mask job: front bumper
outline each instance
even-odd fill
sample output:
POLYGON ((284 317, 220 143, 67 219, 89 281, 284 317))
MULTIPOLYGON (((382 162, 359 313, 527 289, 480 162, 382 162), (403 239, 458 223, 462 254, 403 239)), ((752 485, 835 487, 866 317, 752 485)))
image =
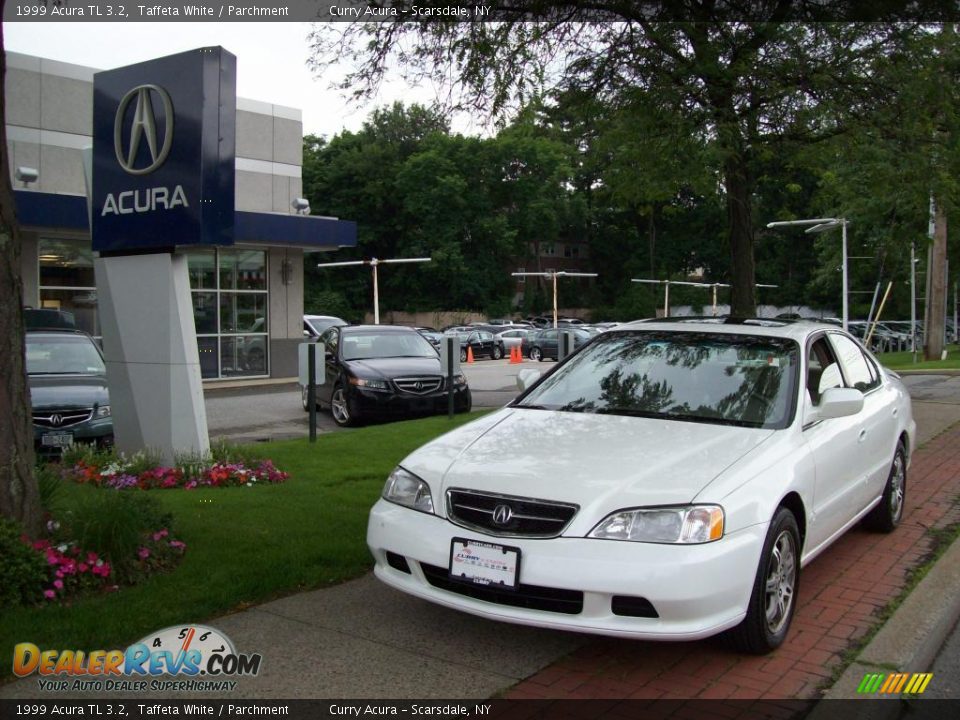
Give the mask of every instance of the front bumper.
POLYGON ((392 587, 439 604, 492 619, 528 625, 648 640, 697 640, 735 626, 744 618, 767 528, 766 524, 750 527, 710 544, 677 546, 565 537, 551 539, 495 538, 454 525, 443 518, 411 510, 381 499, 371 511, 366 542, 375 558, 375 576, 392 587), (520 548, 519 598, 479 599, 473 591, 477 586, 462 587, 438 576, 438 569, 448 569, 452 538, 459 537, 520 548), (542 608, 551 604, 527 599, 527 595, 575 597, 582 593, 582 604, 560 611, 542 608), (655 617, 640 617, 624 613, 623 606, 636 607, 642 598, 653 608, 655 617))
POLYGON ((59 428, 55 428, 33 425, 35 448, 40 449, 57 449, 44 445, 43 440, 44 436, 50 434, 67 434, 72 436, 73 442, 95 442, 99 444, 109 444, 113 442, 114 431, 112 417, 94 418, 78 424, 59 428))
MULTIPOLYGON (((444 391, 421 395, 388 391, 378 391, 351 387, 349 400, 353 414, 361 416, 402 417, 441 413, 446 412, 448 407, 448 394, 444 391)), ((471 397, 469 387, 465 385, 454 389, 454 408, 456 412, 463 412, 471 408, 471 397)))

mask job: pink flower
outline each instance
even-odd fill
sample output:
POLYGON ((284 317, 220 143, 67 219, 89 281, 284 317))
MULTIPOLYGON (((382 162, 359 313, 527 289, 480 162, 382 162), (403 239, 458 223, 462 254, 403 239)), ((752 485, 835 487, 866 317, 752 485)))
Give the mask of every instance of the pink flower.
POLYGON ((51 600, 55 598, 55 592, 49 589, 44 591, 44 597, 51 600))
POLYGON ((150 555, 149 549, 145 547, 141 547, 138 552, 138 555, 141 560, 147 559, 150 555))
POLYGON ((160 540, 168 536, 168 529, 162 529, 152 534, 152 537, 155 542, 160 540))
POLYGON ((61 590, 62 590, 64 585, 62 580, 60 579, 56 579, 53 584, 56 589, 61 590))
POLYGON ((179 550, 185 549, 186 545, 184 542, 177 540, 172 540, 168 543, 169 547, 179 550))
POLYGON ((89 565, 85 563, 80 563, 78 567, 79 571, 83 573, 87 572, 89 568, 89 565))

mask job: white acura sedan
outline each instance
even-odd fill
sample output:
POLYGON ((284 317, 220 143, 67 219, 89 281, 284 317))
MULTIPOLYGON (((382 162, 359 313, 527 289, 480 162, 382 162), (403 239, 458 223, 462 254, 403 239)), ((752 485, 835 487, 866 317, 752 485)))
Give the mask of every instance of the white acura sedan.
POLYGON ((510 405, 449 433, 413 452, 392 472, 369 518, 367 541, 376 561, 375 575, 397 589, 452 608, 507 622, 650 640, 694 640, 726 631, 734 648, 761 654, 784 642, 795 608, 801 569, 858 521, 887 533, 897 526, 903 514, 907 474, 916 431, 909 395, 896 375, 884 369, 855 339, 835 327, 799 321, 699 321, 629 323, 601 335, 542 377, 534 370, 520 371, 525 391, 510 405))

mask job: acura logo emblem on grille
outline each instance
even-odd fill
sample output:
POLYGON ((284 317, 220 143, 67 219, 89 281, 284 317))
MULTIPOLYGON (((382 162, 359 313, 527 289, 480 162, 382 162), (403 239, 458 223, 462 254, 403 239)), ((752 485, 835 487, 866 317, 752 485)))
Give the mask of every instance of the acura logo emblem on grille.
POLYGON ((61 425, 63 421, 62 417, 58 414, 54 414, 50 417, 49 421, 52 426, 56 427, 61 425))
POLYGON ((418 380, 415 384, 415 388, 419 391, 423 389, 423 382, 418 380))
POLYGON ((509 523, 513 517, 513 513, 512 509, 509 505, 501 504, 494 507, 492 518, 494 523, 498 525, 505 525, 509 523))

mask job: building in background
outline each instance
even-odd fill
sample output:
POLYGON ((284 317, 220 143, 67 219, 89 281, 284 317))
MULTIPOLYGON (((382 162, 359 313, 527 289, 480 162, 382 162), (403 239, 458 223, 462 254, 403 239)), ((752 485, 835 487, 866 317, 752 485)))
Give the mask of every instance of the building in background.
MULTIPOLYGON (((236 122, 235 245, 228 248, 190 248, 187 257, 203 380, 297 376, 297 346, 303 339, 303 263, 306 255, 356 245, 356 226, 353 222, 310 216, 302 194, 302 126, 300 110, 238 97, 236 122)), ((82 149, 92 144, 94 69, 8 51, 5 104, 8 151, 22 241, 23 306, 66 310, 74 314, 78 327, 97 337, 100 333, 82 158, 82 149)), ((143 323, 150 323, 151 308, 143 307, 143 323)))

